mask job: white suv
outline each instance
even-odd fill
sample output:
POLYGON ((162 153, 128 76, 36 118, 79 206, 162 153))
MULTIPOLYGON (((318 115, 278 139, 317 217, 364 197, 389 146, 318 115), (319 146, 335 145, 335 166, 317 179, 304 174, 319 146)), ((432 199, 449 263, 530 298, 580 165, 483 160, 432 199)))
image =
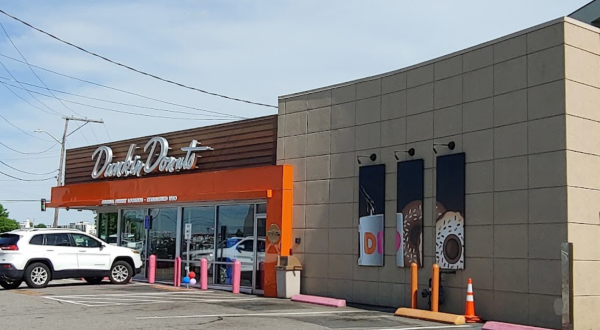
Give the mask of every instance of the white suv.
POLYGON ((135 273, 140 273, 142 266, 140 254, 136 251, 128 248, 109 245, 76 229, 22 229, 0 234, 0 286, 6 289, 18 288, 24 280, 30 288, 45 288, 50 280, 70 278, 83 278, 89 283, 95 284, 101 282, 107 276, 113 284, 127 284, 135 273))

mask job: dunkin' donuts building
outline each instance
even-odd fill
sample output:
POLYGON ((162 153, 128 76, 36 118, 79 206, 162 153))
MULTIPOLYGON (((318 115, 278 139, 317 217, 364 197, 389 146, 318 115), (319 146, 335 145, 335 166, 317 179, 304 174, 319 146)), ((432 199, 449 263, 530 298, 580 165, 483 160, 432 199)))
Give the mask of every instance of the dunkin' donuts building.
MULTIPOLYGON (((474 279, 476 313, 484 319, 556 328, 569 324, 576 329, 600 329, 600 176, 596 175, 600 166, 600 30, 588 23, 563 17, 477 46, 393 72, 280 97, 278 115, 94 146, 68 150, 66 159, 65 186, 53 188, 51 207, 96 210, 99 236, 107 242, 139 249, 146 259, 151 253, 158 256, 157 280, 172 282, 175 256, 190 260, 194 270, 203 256, 209 259, 210 287, 230 287, 232 259, 242 260, 242 290, 276 297, 276 256, 293 254, 302 261, 302 293, 342 298, 349 302, 392 307, 409 306, 409 264, 416 261, 419 267, 419 290, 427 289, 433 262, 442 267, 443 300, 439 311, 463 314, 468 278, 474 279), (191 223, 191 238, 186 241, 183 230, 191 223)), ((419 308, 428 309, 428 301, 419 294, 419 308)))

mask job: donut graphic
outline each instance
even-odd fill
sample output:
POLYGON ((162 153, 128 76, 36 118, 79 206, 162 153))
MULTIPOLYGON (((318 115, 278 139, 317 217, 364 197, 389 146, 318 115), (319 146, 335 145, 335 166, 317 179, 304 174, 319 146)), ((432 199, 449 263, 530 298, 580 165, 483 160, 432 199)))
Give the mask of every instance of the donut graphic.
POLYGON ((423 226, 423 221, 422 202, 419 200, 411 202, 405 206, 402 212, 403 217, 402 232, 403 253, 404 259, 404 265, 409 265, 414 262, 420 267, 422 266, 422 247, 423 242, 422 238, 423 226))
POLYGON ((439 217, 436 223, 436 263, 443 269, 464 269, 464 217, 458 212, 447 211, 439 217))

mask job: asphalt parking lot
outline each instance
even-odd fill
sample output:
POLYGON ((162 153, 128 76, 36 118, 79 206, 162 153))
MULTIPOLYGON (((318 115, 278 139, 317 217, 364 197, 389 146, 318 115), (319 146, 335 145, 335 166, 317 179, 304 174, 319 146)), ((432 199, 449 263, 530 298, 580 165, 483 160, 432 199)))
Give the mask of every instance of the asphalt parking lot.
POLYGON ((133 283, 121 286, 108 284, 92 285, 77 280, 53 281, 48 288, 35 290, 23 286, 16 290, 0 290, 0 323, 4 329, 104 329, 291 329, 385 329, 389 330, 396 329, 412 330, 421 329, 480 329, 481 325, 453 326, 397 317, 389 313, 348 307, 336 308, 292 302, 285 299, 275 299, 213 290, 179 289, 167 286, 133 283))

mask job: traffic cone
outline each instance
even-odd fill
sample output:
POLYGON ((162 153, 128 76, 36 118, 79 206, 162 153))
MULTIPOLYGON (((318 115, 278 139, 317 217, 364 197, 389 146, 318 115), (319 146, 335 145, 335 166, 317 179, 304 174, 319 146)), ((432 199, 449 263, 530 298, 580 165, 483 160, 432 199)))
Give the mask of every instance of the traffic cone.
POLYGON ((482 322, 480 318, 475 314, 474 296, 473 293, 472 280, 470 277, 468 280, 468 286, 466 299, 465 314, 465 321, 468 323, 477 323, 482 322))

